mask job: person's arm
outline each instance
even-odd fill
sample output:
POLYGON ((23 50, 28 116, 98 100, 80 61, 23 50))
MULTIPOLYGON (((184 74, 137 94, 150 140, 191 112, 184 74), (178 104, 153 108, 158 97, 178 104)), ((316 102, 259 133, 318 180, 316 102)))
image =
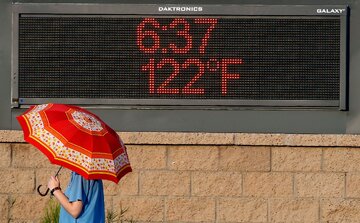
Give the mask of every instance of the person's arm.
MULTIPOLYGON (((69 202, 69 200, 61 190, 59 189, 60 190, 55 190, 53 193, 54 196, 60 203, 69 214, 76 219, 77 218, 78 218, 82 211, 83 205, 82 201, 79 201, 69 202)), ((60 183, 59 179, 52 176, 50 180, 49 179, 48 188, 51 190, 57 187, 60 187, 60 183)))

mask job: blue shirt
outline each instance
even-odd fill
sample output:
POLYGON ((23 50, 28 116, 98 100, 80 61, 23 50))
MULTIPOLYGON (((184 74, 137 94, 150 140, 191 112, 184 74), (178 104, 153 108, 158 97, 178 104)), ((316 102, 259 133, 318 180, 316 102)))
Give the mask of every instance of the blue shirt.
POLYGON ((77 219, 73 218, 62 206, 60 212, 59 223, 105 223, 105 213, 104 198, 103 185, 102 180, 87 180, 80 175, 72 171, 70 182, 64 194, 68 197, 70 203, 71 202, 77 201, 81 200, 83 204, 83 208, 81 213, 77 219))

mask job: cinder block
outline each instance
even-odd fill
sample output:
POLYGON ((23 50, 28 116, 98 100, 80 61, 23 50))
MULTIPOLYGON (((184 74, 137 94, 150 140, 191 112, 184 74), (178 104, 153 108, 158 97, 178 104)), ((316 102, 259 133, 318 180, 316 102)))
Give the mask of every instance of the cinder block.
POLYGON ((1 178, 0 183, 0 194, 3 193, 22 194, 33 193, 34 189, 35 177, 34 171, 32 170, 12 169, 9 169, 5 170, 0 170, 0 174, 1 178))
POLYGON ((360 198, 360 173, 348 173, 346 177, 346 197, 351 198, 360 198))
POLYGON ((228 147, 220 147, 220 169, 230 171, 270 171, 270 147, 264 147, 258 146, 260 147, 238 146, 230 146, 228 147))
POLYGON ((32 145, 30 144, 13 144, 12 147, 13 155, 12 162, 12 166, 15 167, 22 167, 41 168, 51 168, 51 164, 48 158, 38 149, 32 145))
POLYGON ((32 220, 32 221, 41 219, 44 215, 46 206, 49 200, 42 197, 36 194, 29 194, 25 195, 21 194, 14 197, 15 202, 14 205, 10 210, 10 218, 14 220, 14 221, 18 220, 24 221, 28 221, 32 220))
POLYGON ((337 135, 337 138, 338 146, 349 147, 358 147, 360 144, 360 136, 357 134, 353 135, 349 134, 343 134, 341 135, 337 135))
POLYGON ((324 171, 343 172, 345 172, 360 171, 360 149, 358 148, 327 148, 329 149, 324 149, 323 168, 324 171))
POLYGON ((137 145, 146 144, 170 145, 185 144, 186 144, 186 133, 174 132, 137 132, 135 133, 119 133, 120 136, 126 144, 139 144, 137 145))
POLYGON ((344 197, 345 193, 345 174, 341 173, 301 173, 299 174, 295 174, 295 195, 299 197, 344 197))
POLYGON ((114 182, 106 180, 103 180, 105 196, 106 195, 112 196, 117 195, 138 195, 139 193, 139 179, 139 173, 134 171, 127 174, 120 180, 118 184, 115 184, 114 182))
POLYGON ((125 214, 124 219, 133 220, 137 222, 141 221, 148 222, 155 221, 162 222, 164 221, 164 217, 165 203, 164 198, 158 197, 128 197, 114 196, 113 199, 114 208, 113 210, 120 214, 121 209, 127 210, 125 214))
POLYGON ((7 195, 0 195, 0 222, 8 222, 8 218, 9 204, 9 196, 7 195))
POLYGON ((269 204, 270 212, 269 210, 270 216, 270 222, 277 222, 281 223, 286 222, 294 222, 319 223, 319 204, 318 200, 312 199, 299 199, 295 200, 289 199, 271 199, 269 204))
POLYGON ((234 143, 234 134, 232 133, 197 133, 193 132, 195 133, 185 133, 186 144, 193 145, 233 145, 234 143))
POLYGON ((218 170, 218 148, 213 146, 175 146, 168 148, 168 155, 169 169, 174 170, 218 170))
POLYGON ((165 195, 182 196, 190 196, 190 172, 174 171, 145 171, 140 174, 140 195, 154 195, 161 196, 165 195))
POLYGON ((239 133, 235 133, 234 136, 235 145, 242 145, 249 146, 247 145, 258 146, 265 146, 263 145, 269 146, 284 145, 284 141, 286 136, 285 134, 263 134, 239 133))
POLYGON ((0 142, 7 142, 11 143, 16 142, 24 142, 24 138, 23 131, 17 130, 19 131, 11 130, 0 130, 0 142))
POLYGON ((194 172, 192 175, 192 195, 197 196, 242 196, 242 174, 235 172, 194 172))
POLYGON ((241 198, 220 198, 218 204, 218 214, 219 222, 267 222, 268 215, 267 200, 263 199, 241 198))
POLYGON ((167 208, 166 209, 166 221, 189 222, 215 222, 215 200, 212 198, 198 198, 194 197, 188 198, 179 198, 173 197, 167 199, 166 204, 167 208))
POLYGON ((155 146, 135 145, 137 146, 130 145, 132 146, 127 146, 130 163, 133 170, 150 169, 165 169, 167 164, 166 161, 166 146, 155 146))
POLYGON ((108 210, 112 210, 113 204, 113 196, 109 196, 105 195, 104 197, 105 213, 106 215, 107 213, 108 210))
POLYGON ((321 206, 321 222, 338 222, 351 223, 355 223, 359 222, 360 216, 360 200, 356 199, 322 199, 320 204, 321 206))
POLYGON ((170 132, 139 132, 135 133, 125 132, 123 133, 118 133, 126 144, 147 144, 170 145, 215 145, 224 144, 226 145, 234 143, 234 134, 230 133, 192 133, 170 132))
POLYGON ((11 144, 7 143, 1 143, 0 141, 0 167, 9 167, 11 163, 11 144))
POLYGON ((293 185, 292 174, 288 173, 259 173, 253 172, 255 173, 244 173, 244 185, 243 183, 244 191, 244 196, 267 197, 287 197, 293 195, 293 185))
POLYGON ((328 146, 337 146, 338 140, 338 135, 324 134, 287 134, 285 138, 285 145, 292 146, 323 146, 321 147, 328 146))
POLYGON ((275 171, 321 171, 322 149, 321 148, 307 147, 309 148, 293 147, 273 147, 272 150, 272 170, 275 171))

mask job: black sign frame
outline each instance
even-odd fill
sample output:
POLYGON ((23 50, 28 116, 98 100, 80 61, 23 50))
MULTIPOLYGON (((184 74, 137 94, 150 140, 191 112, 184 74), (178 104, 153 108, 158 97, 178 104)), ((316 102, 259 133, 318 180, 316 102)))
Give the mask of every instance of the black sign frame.
POLYGON ((238 107, 296 107, 300 108, 309 107, 336 108, 340 110, 347 110, 347 56, 348 16, 349 8, 345 6, 333 5, 329 6, 305 5, 286 6, 282 5, 178 5, 136 4, 52 4, 17 4, 13 5, 13 41, 12 88, 12 107, 25 106, 50 102, 67 103, 72 104, 122 106, 126 105, 137 106, 175 106, 238 107), (265 16, 269 17, 286 16, 301 18, 311 16, 329 18, 339 18, 340 22, 340 52, 339 91, 339 100, 233 100, 229 99, 225 100, 181 99, 125 99, 89 98, 51 98, 19 97, 19 18, 22 16, 40 16, 85 16, 104 17, 132 16, 136 17, 149 15, 154 17, 159 16, 206 16, 210 17, 233 16, 245 16, 254 17, 265 16))

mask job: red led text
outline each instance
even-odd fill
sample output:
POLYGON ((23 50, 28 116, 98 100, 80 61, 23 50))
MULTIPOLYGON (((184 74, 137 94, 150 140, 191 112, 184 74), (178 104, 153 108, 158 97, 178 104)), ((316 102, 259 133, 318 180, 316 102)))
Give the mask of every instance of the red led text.
MULTIPOLYGON (((190 32, 191 28, 189 22, 182 18, 177 18, 173 19, 171 23, 166 25, 160 23, 154 18, 145 18, 137 27, 137 35, 136 42, 141 52, 148 54, 153 54, 157 52, 165 53, 170 52, 177 54, 185 54, 189 52, 193 47, 193 37, 190 32), (181 38, 185 43, 180 46, 173 42, 166 46, 161 46, 162 39, 167 37, 162 37, 159 33, 160 29, 162 31, 172 30, 176 30, 176 36, 173 38, 176 39, 181 38), (144 40, 150 40, 151 44, 144 44, 144 40)), ((209 18, 194 18, 194 23, 199 26, 203 26, 207 27, 206 30, 201 39, 201 43, 199 47, 199 53, 204 55, 206 47, 211 36, 212 31, 215 29, 217 23, 217 19, 209 18)))
POLYGON ((149 63, 142 66, 142 71, 150 73, 148 77, 149 83, 149 94, 188 94, 199 95, 205 94, 205 86, 199 86, 195 87, 196 83, 204 76, 206 67, 210 71, 216 71, 219 66, 218 64, 220 63, 221 73, 221 82, 220 86, 222 95, 227 95, 229 86, 234 79, 239 79, 241 74, 235 73, 228 73, 228 66, 234 66, 242 64, 242 59, 223 59, 219 62, 216 60, 211 60, 207 63, 203 63, 200 59, 192 58, 187 59, 184 63, 180 64, 173 58, 166 58, 162 59, 157 63, 155 63, 155 58, 150 58, 149 63), (193 76, 183 87, 179 88, 170 87, 170 84, 178 78, 180 78, 181 72, 189 68, 190 66, 194 66, 197 68, 197 72, 193 74, 193 76), (156 78, 156 70, 167 69, 171 70, 170 75, 161 83, 157 83, 156 78), (213 63, 213 65, 209 64, 213 63))

